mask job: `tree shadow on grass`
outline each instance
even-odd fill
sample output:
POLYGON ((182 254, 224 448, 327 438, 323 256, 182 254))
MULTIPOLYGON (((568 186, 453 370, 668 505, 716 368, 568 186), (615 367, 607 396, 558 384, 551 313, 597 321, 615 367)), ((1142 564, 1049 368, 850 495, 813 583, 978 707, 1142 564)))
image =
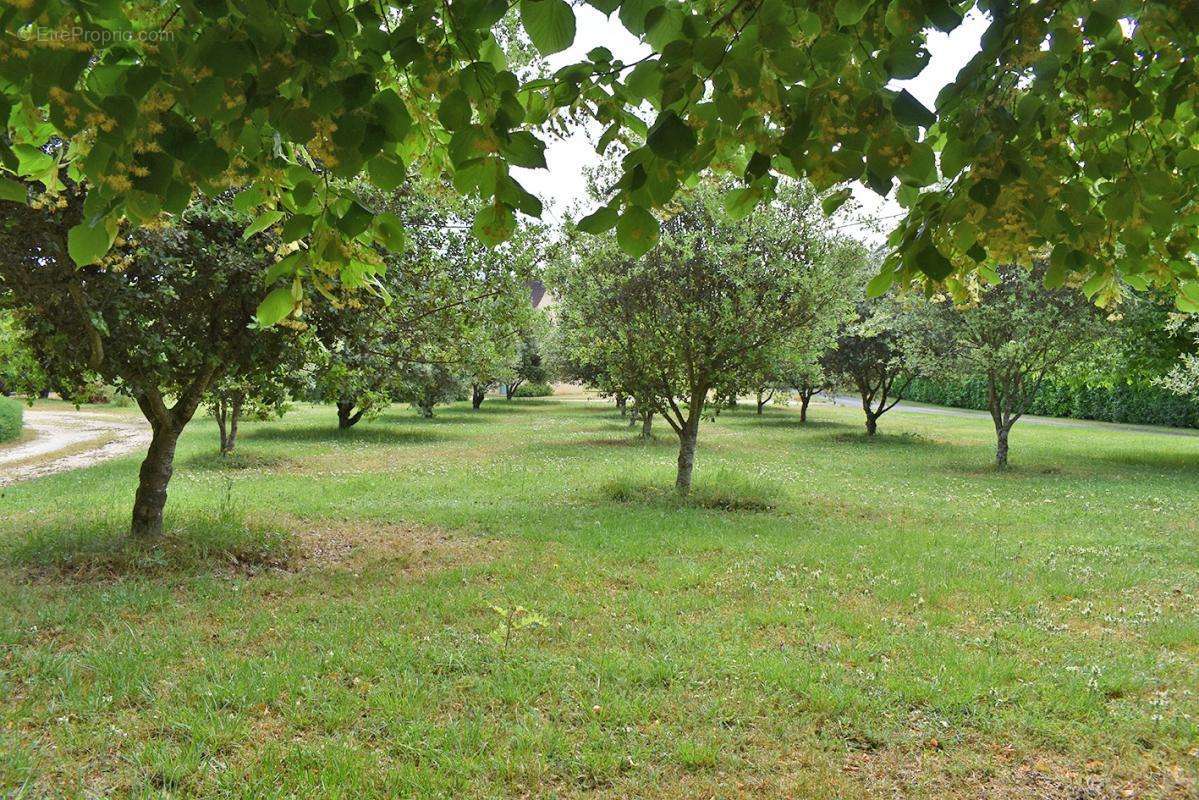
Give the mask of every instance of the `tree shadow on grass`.
POLYGON ((239 448, 232 453, 223 455, 214 450, 193 455, 181 463, 184 468, 192 470, 215 472, 266 471, 279 471, 298 464, 296 460, 283 455, 273 454, 239 448))
POLYGON ((441 426, 446 425, 468 427, 488 424, 487 416, 497 416, 492 412, 476 411, 466 408, 452 406, 443 408, 437 407, 432 418, 422 417, 416 410, 395 408, 364 424, 369 425, 385 424, 412 425, 418 429, 427 426, 441 426))
POLYGON ((130 537, 127 519, 108 516, 82 521, 70 518, 53 519, 10 539, 0 551, 0 565, 17 571, 32 579, 68 579, 86 581, 118 580, 131 577, 212 574, 254 574, 267 570, 292 570, 301 555, 298 540, 292 532, 277 526, 248 525, 236 511, 222 510, 212 514, 190 512, 168 513, 163 536, 148 542, 130 537))
POLYGON ((776 415, 747 418, 738 418, 737 422, 745 423, 745 429, 760 428, 769 428, 802 431, 806 430, 821 431, 831 431, 836 430, 848 432, 860 427, 849 423, 809 418, 806 422, 800 422, 798 414, 774 414, 776 415))
POLYGON ((401 445, 426 444, 446 441, 447 437, 433 431, 374 424, 362 424, 346 430, 338 429, 335 423, 328 425, 292 425, 282 424, 259 428, 243 433, 242 438, 258 442, 401 445))
MULTIPOLYGON (((657 434, 650 440, 641 439, 634 431, 622 436, 618 434, 561 440, 539 443, 532 446, 531 450, 538 450, 555 455, 579 455, 588 448, 604 448, 638 450, 677 450, 679 445, 676 435, 657 434)), ((599 431, 603 433, 613 433, 610 431, 599 431)))
MULTIPOLYGON (((1131 448, 1117 453, 1109 453, 1087 459, 1088 463, 1128 477, 1140 477, 1127 473, 1130 468, 1140 471, 1152 472, 1155 476, 1164 473, 1191 478, 1199 477, 1199 451, 1188 452, 1166 452, 1144 449, 1131 448)), ((1019 457, 1015 453, 1012 458, 1019 457)))
POLYGON ((822 434, 821 439, 834 444, 845 444, 867 446, 878 449, 893 449, 897 450, 913 448, 937 448, 956 447, 951 443, 939 441, 914 432, 890 433, 878 433, 872 436, 867 434, 863 431, 853 432, 842 430, 841 432, 822 434))

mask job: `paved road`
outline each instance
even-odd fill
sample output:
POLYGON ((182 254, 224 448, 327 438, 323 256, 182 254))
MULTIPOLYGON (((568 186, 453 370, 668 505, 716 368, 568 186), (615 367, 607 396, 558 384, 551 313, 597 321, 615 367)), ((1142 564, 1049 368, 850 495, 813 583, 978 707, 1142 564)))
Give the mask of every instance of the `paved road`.
MULTIPOLYGON (((1028 424, 1072 428, 1105 429, 1120 431, 1192 437, 1199 436, 1199 430, 1121 423, 1116 423, 1025 415, 1019 419, 1018 425, 1028 424)), ((990 412, 976 410, 935 406, 901 401, 892 411, 982 419, 991 422, 990 412)), ((827 401, 837 405, 861 408, 861 398, 852 396, 838 395, 827 401)))
POLYGON ((60 472, 89 466, 132 451, 144 449, 151 437, 147 424, 84 411, 25 409, 25 428, 35 434, 33 439, 8 446, 0 446, 0 486, 60 472))

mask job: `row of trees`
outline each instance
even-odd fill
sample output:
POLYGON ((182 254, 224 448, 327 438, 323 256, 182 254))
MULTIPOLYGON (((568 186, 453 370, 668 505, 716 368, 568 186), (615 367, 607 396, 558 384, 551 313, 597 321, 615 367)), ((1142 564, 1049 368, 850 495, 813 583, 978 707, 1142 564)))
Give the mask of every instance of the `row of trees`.
POLYGON ((139 229, 120 238, 103 263, 78 268, 68 257, 70 230, 86 212, 88 194, 76 186, 65 203, 0 202, 0 311, 9 330, 3 339, 39 368, 9 376, 10 388, 36 392, 48 375, 66 398, 81 399, 78 390, 101 382, 134 399, 152 427, 152 439, 141 468, 131 531, 142 538, 159 535, 179 435, 206 402, 217 419, 222 453, 234 450, 241 415, 280 413, 291 397, 336 403, 340 427, 346 428, 397 400, 408 401, 429 416, 436 404, 457 396, 467 386, 488 387, 521 369, 521 349, 534 323, 527 290, 540 232, 531 227, 496 251, 485 250, 470 234, 463 209, 436 185, 406 185, 385 196, 360 186, 363 198, 377 209, 374 219, 409 231, 409 247, 400 254, 377 250, 385 265, 368 284, 347 285, 346 275, 309 277, 330 296, 310 305, 299 319, 265 326, 272 301, 291 309, 293 280, 281 268, 296 252, 316 244, 277 225, 249 232, 239 197, 230 192, 188 208, 175 224, 139 229))
POLYGON ((801 422, 815 393, 851 391, 861 400, 867 435, 875 435, 881 417, 901 400, 914 379, 932 376, 970 376, 985 380, 997 440, 996 464, 1006 467, 1011 427, 1027 412, 1046 378, 1095 352, 1113 331, 1105 315, 1073 287, 1046 288, 1046 269, 1008 266, 953 283, 946 291, 926 295, 907 293, 868 298, 867 283, 878 261, 858 243, 838 235, 825 221, 811 187, 790 183, 773 202, 740 219, 721 204, 722 188, 711 183, 687 198, 664 225, 658 248, 644 259, 627 259, 609 239, 589 240, 565 250, 550 270, 551 284, 562 298, 556 308, 563 375, 623 401, 632 397, 646 437, 655 416, 665 419, 680 439, 676 487, 685 492, 690 485, 700 421, 747 394, 755 395, 758 413, 776 392, 799 395, 801 422))
MULTIPOLYGON (((689 491, 701 423, 744 395, 755 395, 758 414, 776 393, 799 395, 801 422, 816 392, 854 391, 860 399, 868 436, 919 377, 957 375, 984 379, 997 438, 996 463, 1007 466, 1009 430, 1028 410, 1046 379, 1102 348, 1113 326, 1075 287, 1046 288, 1046 268, 1005 267, 951 283, 943 293, 867 295, 877 256, 827 223, 818 195, 809 184, 789 182, 776 200, 742 217, 729 208, 727 186, 709 179, 676 204, 651 255, 627 257, 611 235, 583 238, 570 229, 559 243, 529 225, 497 250, 484 248, 468 232, 463 209, 433 186, 408 184, 386 194, 359 187, 380 218, 410 231, 403 255, 379 250, 386 268, 352 295, 311 302, 300 319, 264 327, 263 310, 280 293, 294 300, 278 266, 310 242, 276 225, 247 235, 238 197, 230 193, 188 209, 179 224, 141 230, 123 239, 104 264, 78 269, 61 257, 70 226, 87 201, 80 189, 66 205, 4 203, 0 240, 8 255, 0 264, 5 342, 17 366, 29 361, 21 385, 30 390, 51 375, 59 386, 85 387, 100 379, 135 399, 154 430, 135 501, 133 531, 149 536, 160 531, 177 438, 203 402, 217 419, 222 454, 234 450, 241 417, 280 414, 295 397, 334 404, 343 430, 401 400, 430 416, 438 403, 469 396, 477 409, 488 390, 502 381, 511 395, 521 383, 549 377, 542 350, 547 341, 556 377, 584 383, 627 404, 649 438, 655 418, 665 420, 679 440, 676 487, 689 491), (545 258, 551 288, 559 298, 553 329, 530 305, 528 288, 545 258)), ((1168 378, 1179 391, 1193 390, 1194 355, 1189 355, 1168 378)))

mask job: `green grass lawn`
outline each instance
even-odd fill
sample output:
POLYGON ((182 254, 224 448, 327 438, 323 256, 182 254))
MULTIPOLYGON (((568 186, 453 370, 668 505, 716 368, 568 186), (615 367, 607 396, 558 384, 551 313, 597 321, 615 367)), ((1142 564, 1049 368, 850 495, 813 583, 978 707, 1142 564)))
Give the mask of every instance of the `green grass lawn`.
POLYGON ((892 412, 874 441, 861 436, 860 411, 816 406, 806 427, 790 409, 724 414, 701 430, 696 476, 700 504, 679 504, 671 494, 675 441, 664 425, 655 444, 641 445, 607 405, 490 399, 477 414, 460 404, 425 422, 403 407, 341 435, 331 409, 302 408, 279 422, 245 424, 240 456, 225 466, 215 456, 215 424, 200 420, 183 437, 168 512, 171 540, 160 555, 133 552, 121 543, 139 459, 131 458, 7 488, 0 505, 0 796, 348 797, 1193 798, 1199 783, 1199 437, 1017 425, 1012 437, 1013 470, 995 473, 989 421, 892 412), (506 645, 501 613, 520 607, 506 645))

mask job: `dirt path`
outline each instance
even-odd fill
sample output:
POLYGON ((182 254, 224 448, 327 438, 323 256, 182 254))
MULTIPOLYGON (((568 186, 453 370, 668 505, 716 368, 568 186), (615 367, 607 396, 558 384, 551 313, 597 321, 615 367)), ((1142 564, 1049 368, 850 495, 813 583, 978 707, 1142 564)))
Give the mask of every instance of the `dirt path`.
POLYGON ((56 411, 37 409, 25 409, 25 429, 35 434, 33 439, 10 446, 0 446, 0 486, 65 471, 89 466, 117 456, 144 448, 149 443, 150 433, 146 424, 83 411, 56 411))

